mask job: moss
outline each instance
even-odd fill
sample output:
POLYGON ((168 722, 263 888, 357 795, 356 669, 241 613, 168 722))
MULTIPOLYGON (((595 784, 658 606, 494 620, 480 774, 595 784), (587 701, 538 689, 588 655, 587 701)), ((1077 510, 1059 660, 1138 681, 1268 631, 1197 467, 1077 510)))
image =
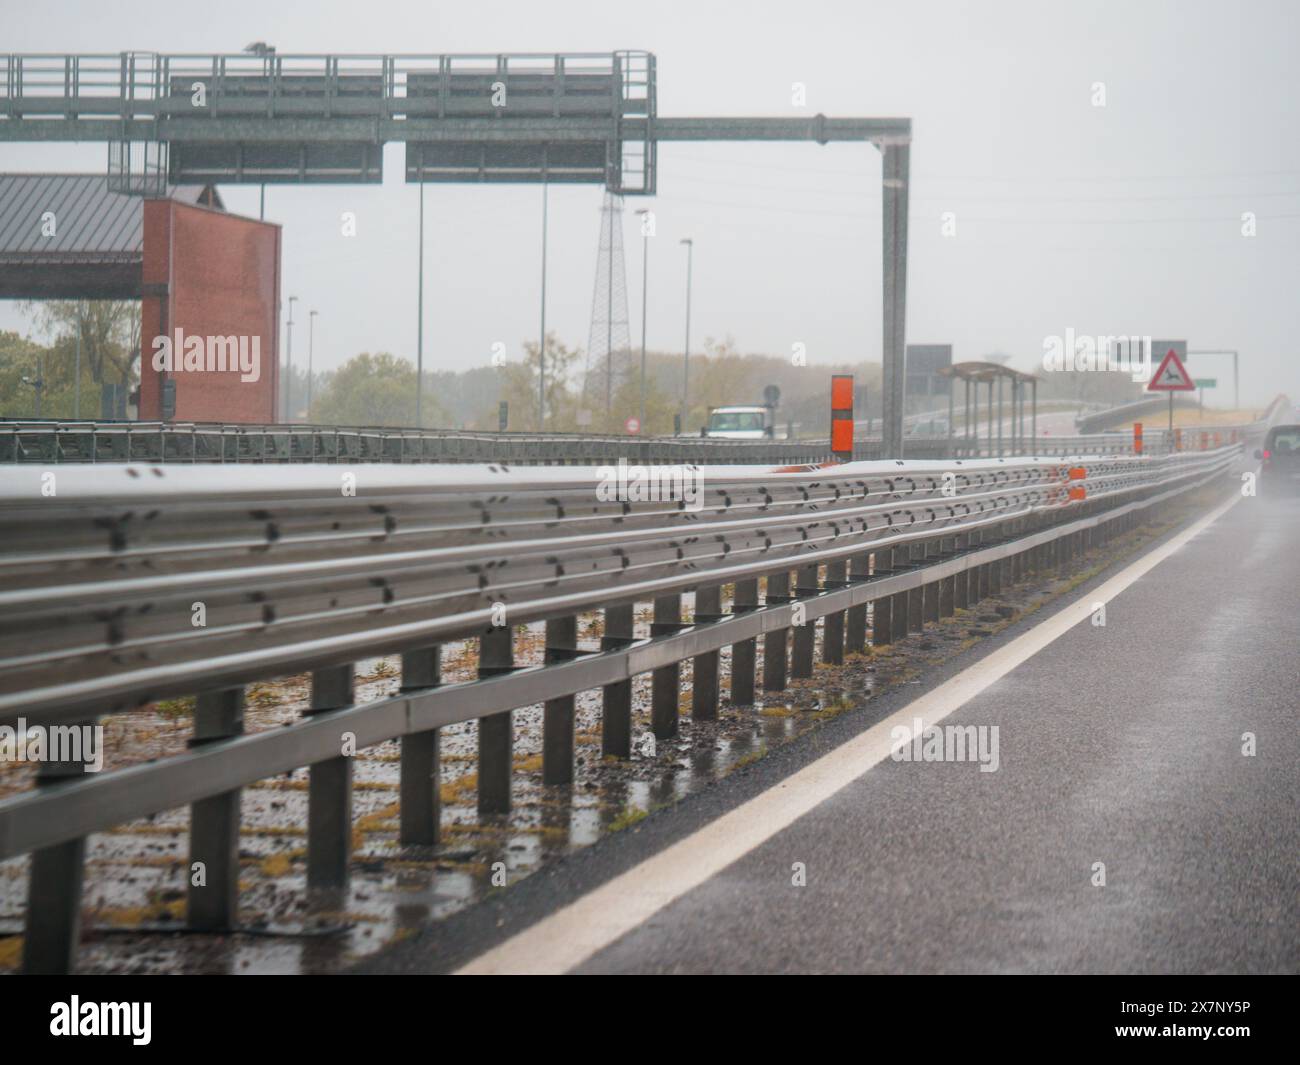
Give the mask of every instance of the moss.
POLYGON ((648 811, 639 807, 627 807, 608 825, 609 832, 618 832, 635 825, 647 817, 648 811))
POLYGON ((187 696, 175 699, 163 700, 155 704, 155 711, 161 716, 169 720, 176 720, 193 714, 196 704, 196 698, 192 696, 187 696))
POLYGON ((767 755, 768 751, 766 743, 757 749, 746 754, 735 761, 732 766, 732 770, 737 770, 747 767, 756 763, 767 755))
POLYGON ((259 871, 264 876, 274 878, 288 875, 292 870, 292 860, 287 852, 280 852, 266 857, 259 862, 259 871))
POLYGON ((451 806, 458 805, 477 789, 477 773, 467 773, 454 780, 443 783, 440 789, 440 795, 441 803, 445 806, 451 806))

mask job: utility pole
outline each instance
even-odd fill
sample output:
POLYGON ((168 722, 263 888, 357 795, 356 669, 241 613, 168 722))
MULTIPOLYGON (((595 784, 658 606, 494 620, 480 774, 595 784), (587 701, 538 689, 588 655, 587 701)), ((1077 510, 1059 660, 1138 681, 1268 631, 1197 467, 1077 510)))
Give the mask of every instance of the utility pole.
POLYGON ((1238 351, 1233 349, 1224 349, 1220 350, 1190 350, 1185 353, 1189 356, 1196 355, 1231 355, 1233 362, 1234 406, 1234 410, 1240 410, 1239 390, 1238 351))
POLYGON ((546 338, 546 298, 548 219, 548 184, 544 179, 542 184, 543 194, 541 261, 541 297, 539 353, 538 431, 544 431, 546 373, 545 360, 546 338))
POLYGON ((648 242, 650 234, 647 228, 647 220, 654 217, 648 209, 639 209, 635 212, 642 218, 643 254, 643 283, 640 384, 640 430, 643 434, 646 430, 647 378, 647 305, 648 282, 648 242))
POLYGON ((299 299, 295 296, 289 296, 289 313, 287 327, 286 374, 285 407, 285 423, 287 424, 292 421, 292 404, 291 400, 292 386, 292 341, 293 315, 294 303, 299 299))
POLYGON ((681 429, 683 433, 688 433, 689 403, 689 365, 691 300, 693 257, 693 238, 684 238, 679 243, 686 245, 688 249, 688 262, 686 296, 685 336, 684 353, 684 368, 681 415, 681 429))
POLYGON ((422 427, 422 381, 424 323, 424 205, 423 154, 421 150, 420 156, 418 260, 417 335, 417 375, 415 405, 415 421, 417 429, 422 427))
POLYGON ((38 350, 37 357, 37 375, 35 381, 25 376, 21 378, 23 383, 30 385, 34 388, 35 396, 35 418, 41 418, 42 412, 42 394, 45 386, 44 375, 44 357, 43 350, 38 350))
POLYGON ((77 332, 74 396, 74 419, 80 419, 81 364, 82 358, 82 306, 78 300, 76 322, 77 332))
POLYGON ((314 321, 319 312, 313 308, 309 313, 309 359, 307 379, 307 422, 311 424, 312 420, 313 372, 314 338, 314 321))

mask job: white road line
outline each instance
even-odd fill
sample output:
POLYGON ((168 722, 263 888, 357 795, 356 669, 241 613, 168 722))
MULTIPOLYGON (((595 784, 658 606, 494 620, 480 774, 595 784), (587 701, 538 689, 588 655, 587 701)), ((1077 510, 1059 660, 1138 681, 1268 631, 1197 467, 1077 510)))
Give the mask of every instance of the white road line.
POLYGON ((457 974, 558 973, 576 967, 785 828, 890 755, 892 730, 899 725, 910 730, 916 717, 924 728, 940 721, 1092 614, 1096 604, 1110 601, 1228 511, 1241 497, 1237 496, 1108 580, 1091 594, 1065 608, 949 680, 766 791, 465 964, 457 974))

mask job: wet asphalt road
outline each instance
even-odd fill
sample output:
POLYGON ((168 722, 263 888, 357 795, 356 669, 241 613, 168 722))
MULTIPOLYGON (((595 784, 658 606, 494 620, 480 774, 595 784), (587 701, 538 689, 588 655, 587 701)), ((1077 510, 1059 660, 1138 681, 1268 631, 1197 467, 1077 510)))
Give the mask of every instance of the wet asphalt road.
MULTIPOLYGON (((1105 626, 1081 623, 955 711, 944 723, 999 727, 999 770, 981 773, 976 762, 882 762, 785 829, 590 958, 579 972, 1294 972, 1300 969, 1300 596, 1300 500, 1246 499, 1107 604, 1105 626), (806 886, 791 884, 796 861, 806 867, 806 886), (1255 755, 1243 755, 1244 733, 1255 736, 1255 755), (1105 864, 1105 887, 1094 884, 1098 862, 1105 864)), ((835 722, 815 751, 773 754, 743 780, 727 783, 520 884, 461 920, 363 966, 374 971, 414 971, 452 967, 569 901, 789 772, 924 690, 890 698, 867 720, 835 722)), ((1042 620, 1034 616, 962 657, 943 673, 948 676, 1042 620)), ((1069 598, 1086 598, 1090 583, 1069 598)))

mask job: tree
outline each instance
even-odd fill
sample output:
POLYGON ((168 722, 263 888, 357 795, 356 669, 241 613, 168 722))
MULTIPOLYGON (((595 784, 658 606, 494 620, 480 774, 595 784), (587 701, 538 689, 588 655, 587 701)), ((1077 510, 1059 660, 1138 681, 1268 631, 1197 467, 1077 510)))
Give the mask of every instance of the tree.
MULTIPOLYGON (((76 301, 54 301, 26 304, 24 309, 33 316, 37 329, 54 338, 71 337, 71 344, 66 346, 76 364, 76 337, 80 334, 82 364, 89 367, 93 384, 133 384, 139 377, 138 363, 140 356, 140 303, 133 301, 80 300, 76 301)), ((59 343, 60 356, 65 345, 59 343)))
MULTIPOLYGON (((574 365, 581 355, 581 349, 571 349, 556 339, 554 333, 548 333, 546 339, 546 409, 545 430, 550 431, 574 431, 577 427, 577 398, 570 390, 569 381, 574 365)), ((538 431, 539 347, 538 342, 524 342, 525 359, 521 362, 508 363, 502 366, 502 397, 509 405, 509 429, 517 431, 538 431)))
MULTIPOLYGON (((416 374, 413 364, 388 353, 363 353, 351 359, 331 376, 325 389, 313 397, 315 422, 322 424, 365 426, 413 427, 415 423, 415 398, 416 374)), ((445 420, 445 414, 435 398, 426 394, 422 399, 422 427, 436 426, 445 420)))

